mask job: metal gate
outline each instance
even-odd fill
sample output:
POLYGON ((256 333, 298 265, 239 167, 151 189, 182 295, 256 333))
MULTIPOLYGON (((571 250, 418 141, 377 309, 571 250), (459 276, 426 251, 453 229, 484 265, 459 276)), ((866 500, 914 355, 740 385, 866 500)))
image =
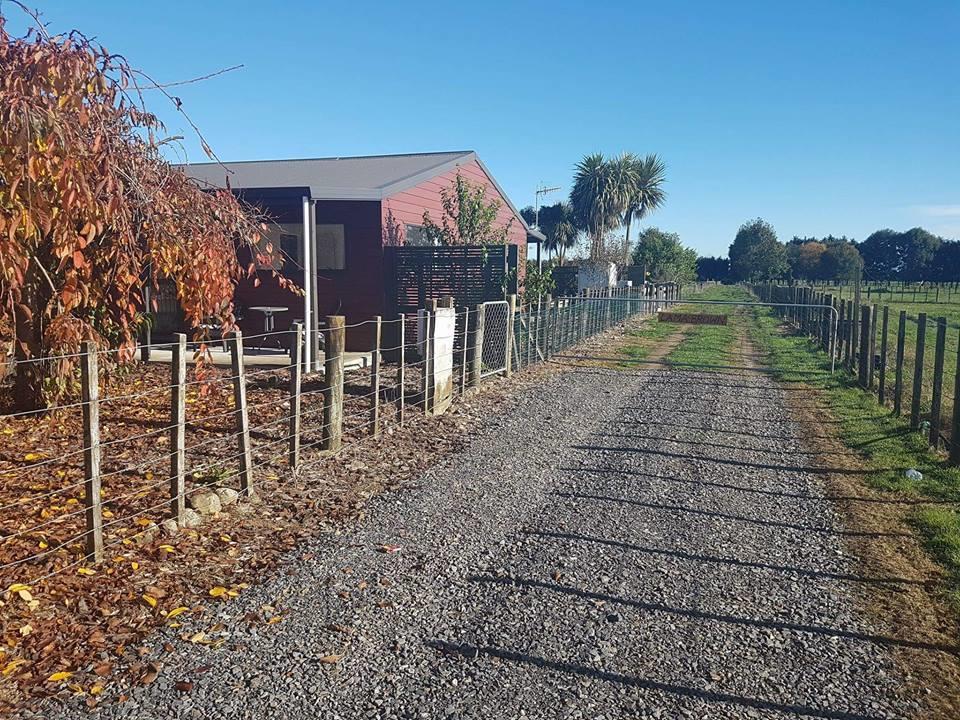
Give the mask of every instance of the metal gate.
POLYGON ((509 325, 509 306, 507 301, 489 301, 481 304, 481 308, 483 327, 481 354, 481 377, 506 371, 506 354, 509 325))
POLYGON ((706 324, 718 324, 705 314, 689 312, 668 312, 680 306, 704 307, 726 306, 732 309, 768 308, 779 311, 794 309, 804 320, 806 329, 814 329, 830 356, 830 373, 835 371, 839 318, 838 310, 830 304, 700 300, 696 299, 632 298, 607 297, 569 298, 574 304, 575 323, 584 328, 570 340, 548 340, 548 345, 556 348, 556 353, 548 353, 549 360, 571 362, 615 363, 620 366, 635 364, 657 364, 661 365, 740 369, 734 366, 668 362, 662 359, 611 357, 603 349, 580 344, 592 336, 600 334, 636 315, 659 314, 667 322, 706 324))

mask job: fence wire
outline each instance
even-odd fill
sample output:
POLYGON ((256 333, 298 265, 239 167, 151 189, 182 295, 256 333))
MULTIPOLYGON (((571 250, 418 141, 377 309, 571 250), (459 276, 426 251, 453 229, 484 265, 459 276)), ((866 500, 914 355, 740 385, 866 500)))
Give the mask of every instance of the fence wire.
MULTIPOLYGON (((204 376, 177 383, 169 357, 155 362, 135 362, 116 373, 105 370, 99 374, 99 442, 87 448, 82 441, 86 403, 74 394, 55 409, 0 414, 0 434, 23 452, 0 455, 0 545, 5 555, 0 567, 0 585, 37 582, 90 562, 88 540, 95 530, 90 527, 89 478, 85 457, 92 450, 99 452, 100 514, 103 548, 133 544, 155 532, 155 525, 170 516, 171 502, 176 499, 172 459, 182 451, 185 464, 182 498, 208 488, 228 488, 243 493, 245 476, 253 477, 254 488, 264 481, 283 482, 292 475, 293 409, 292 376, 300 371, 298 394, 300 467, 312 466, 331 455, 321 450, 332 431, 324 403, 329 392, 324 371, 312 372, 284 354, 269 367, 252 366, 257 357, 243 355, 243 348, 266 335, 240 338, 240 353, 251 367, 238 373, 230 367, 206 366, 204 376), (182 447, 175 446, 178 425, 173 418, 174 390, 183 395, 186 411, 182 447), (245 414, 236 403, 238 386, 246 392, 245 414)), ((341 416, 341 447, 349 447, 388 428, 401 426, 411 416, 432 412, 429 383, 433 370, 426 351, 436 339, 452 341, 451 392, 457 398, 482 379, 505 371, 509 345, 512 371, 543 362, 556 352, 586 340, 633 315, 654 311, 641 291, 612 293, 614 298, 639 302, 611 302, 605 297, 578 297, 528 304, 513 313, 505 300, 456 310, 452 338, 434 337, 425 345, 418 336, 416 318, 404 317, 379 322, 384 337, 375 373, 368 361, 344 371, 341 416)), ((269 333, 289 349, 299 340, 291 330, 269 333)), ((346 326, 347 338, 352 331, 369 332, 372 320, 346 326)), ((156 343, 154 349, 171 349, 171 343, 156 343)))

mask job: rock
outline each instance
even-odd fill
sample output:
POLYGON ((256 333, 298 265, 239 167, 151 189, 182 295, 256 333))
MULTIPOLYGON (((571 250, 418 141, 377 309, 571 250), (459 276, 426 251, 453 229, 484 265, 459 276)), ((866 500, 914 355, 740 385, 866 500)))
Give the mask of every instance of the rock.
POLYGON ((202 523, 202 518, 200 514, 193 509, 187 508, 184 512, 182 526, 184 528, 191 529, 199 527, 202 523))
POLYGON ((214 490, 223 508, 234 504, 238 501, 239 496, 239 492, 231 488, 223 487, 219 487, 214 490))
POLYGON ((160 528, 167 537, 172 537, 176 535, 179 529, 177 521, 172 518, 164 519, 160 524, 160 528))
POLYGON ((216 491, 206 489, 202 489, 196 491, 190 495, 189 503, 192 508, 203 515, 211 515, 220 512, 222 508, 220 499, 216 491))
POLYGON ((158 535, 159 535, 160 529, 154 522, 145 528, 133 538, 136 543, 142 545, 149 544, 156 540, 158 535))

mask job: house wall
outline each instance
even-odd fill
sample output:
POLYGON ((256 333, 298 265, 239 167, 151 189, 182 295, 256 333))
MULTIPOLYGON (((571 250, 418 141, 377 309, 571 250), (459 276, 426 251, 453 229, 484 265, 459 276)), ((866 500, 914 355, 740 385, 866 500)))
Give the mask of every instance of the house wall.
MULTIPOLYGON (((520 219, 513 212, 505 197, 501 195, 486 173, 476 160, 472 160, 459 167, 437 176, 414 187, 394 194, 384 200, 382 210, 383 216, 382 220, 384 229, 388 228, 388 218, 392 217, 393 222, 401 224, 422 225, 424 211, 428 211, 433 221, 439 225, 443 216, 440 191, 451 187, 459 170, 463 178, 475 185, 487 187, 487 197, 499 199, 501 205, 497 218, 499 226, 504 226, 512 220, 508 236, 510 243, 525 248, 526 242, 526 233, 520 219)), ((385 238, 385 244, 402 244, 403 238, 385 238)), ((525 255, 525 250, 521 250, 521 260, 525 255)))
MULTIPOLYGON (((501 227, 510 223, 508 243, 518 245, 521 278, 525 267, 526 232, 522 223, 479 164, 473 160, 454 169, 392 196, 383 201, 339 200, 321 200, 316 202, 316 220, 318 224, 341 223, 345 226, 345 270, 318 270, 318 311, 320 315, 343 314, 349 326, 385 313, 383 245, 397 242, 387 234, 388 215, 402 228, 404 224, 422 225, 424 210, 439 224, 443 215, 440 191, 451 186, 458 171, 470 182, 487 188, 488 197, 499 199, 501 204, 497 219, 501 227)), ((304 319, 303 297, 283 288, 270 271, 259 271, 257 287, 253 278, 241 281, 235 295, 242 330, 246 336, 263 333, 263 314, 248 309, 252 306, 283 306, 291 309, 275 315, 275 330, 287 330, 293 321, 304 319)), ((309 191, 305 188, 271 189, 249 189, 240 191, 248 201, 258 205, 278 223, 302 223, 302 196, 309 191)), ((347 350, 369 350, 372 346, 373 336, 371 326, 347 329, 347 350)), ((303 271, 288 264, 282 274, 303 288, 303 271)))
MULTIPOLYGON (((348 325, 364 321, 383 313, 383 259, 380 220, 380 201, 323 200, 316 203, 316 223, 321 224, 344 224, 345 270, 317 270, 318 312, 320 316, 344 314, 348 325)), ((258 271, 259 287, 251 277, 238 285, 235 297, 242 318, 240 325, 245 334, 263 333, 263 314, 247 309, 252 306, 284 306, 291 310, 276 315, 276 330, 287 330, 294 320, 303 320, 303 297, 281 287, 279 281, 268 271, 258 271)), ((266 209, 277 223, 302 223, 302 206, 277 204, 266 209)), ((347 350, 365 350, 371 347, 373 335, 369 325, 358 328, 347 328, 347 350)), ((288 265, 282 272, 301 288, 305 282, 302 270, 288 265)))

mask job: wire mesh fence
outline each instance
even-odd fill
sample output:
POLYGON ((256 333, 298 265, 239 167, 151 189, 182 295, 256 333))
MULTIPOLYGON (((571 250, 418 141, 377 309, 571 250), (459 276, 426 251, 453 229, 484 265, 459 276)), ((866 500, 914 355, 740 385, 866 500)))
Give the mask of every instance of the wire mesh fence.
POLYGON ((506 370, 507 356, 507 344, 508 340, 511 310, 508 301, 493 301, 482 303, 481 308, 483 319, 483 326, 481 356, 481 378, 506 370))

